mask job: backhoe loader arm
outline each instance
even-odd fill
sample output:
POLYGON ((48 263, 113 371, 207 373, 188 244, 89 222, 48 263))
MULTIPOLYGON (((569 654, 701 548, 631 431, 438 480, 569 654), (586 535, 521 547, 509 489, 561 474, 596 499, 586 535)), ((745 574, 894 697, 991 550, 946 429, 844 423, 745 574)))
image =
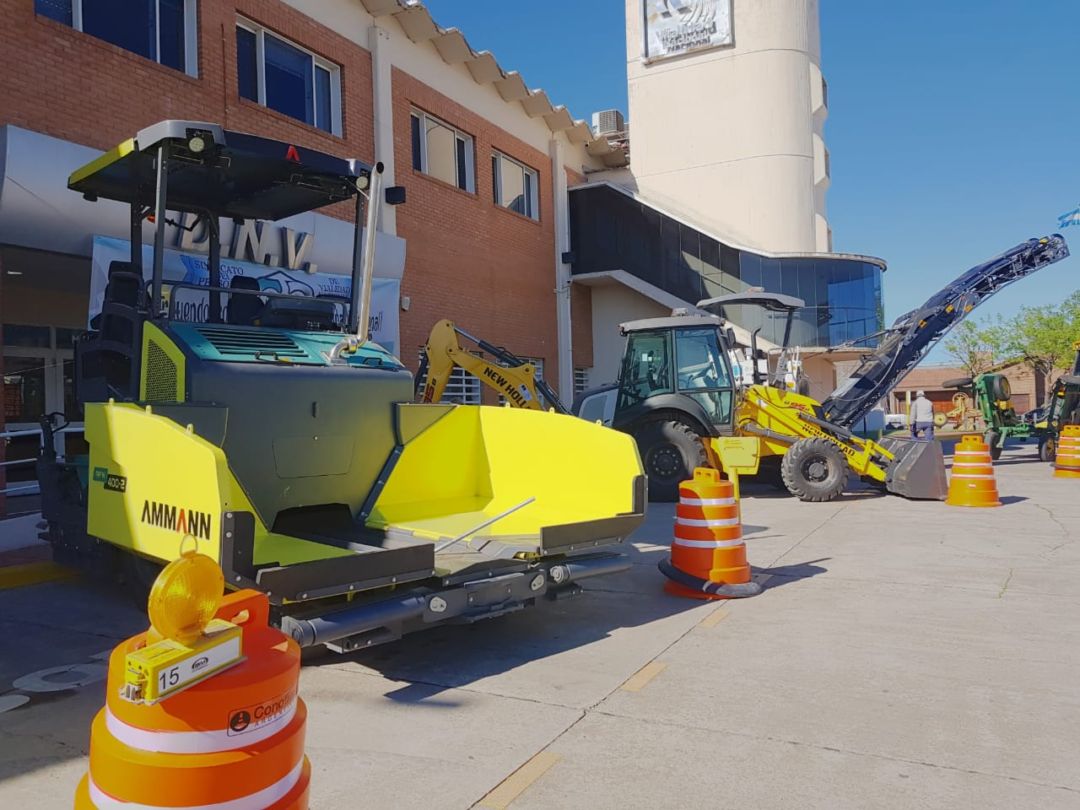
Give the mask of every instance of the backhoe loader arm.
POLYGON ((417 399, 424 403, 437 402, 441 399, 454 367, 462 368, 502 395, 511 406, 540 410, 550 407, 563 414, 570 413, 545 381, 536 377, 534 365, 504 349, 477 338, 458 328, 450 320, 441 320, 433 327, 422 355, 417 381, 417 399), (464 337, 499 362, 491 362, 462 348, 457 336, 464 337), (421 392, 420 386, 427 376, 421 392))
POLYGON ((993 259, 969 270, 933 296, 919 308, 897 319, 891 327, 879 336, 881 340, 876 349, 866 357, 845 384, 832 393, 822 404, 825 418, 833 424, 849 427, 863 417, 903 379, 950 330, 982 302, 1004 287, 1068 256, 1069 251, 1063 237, 1056 235, 1027 240, 993 259))

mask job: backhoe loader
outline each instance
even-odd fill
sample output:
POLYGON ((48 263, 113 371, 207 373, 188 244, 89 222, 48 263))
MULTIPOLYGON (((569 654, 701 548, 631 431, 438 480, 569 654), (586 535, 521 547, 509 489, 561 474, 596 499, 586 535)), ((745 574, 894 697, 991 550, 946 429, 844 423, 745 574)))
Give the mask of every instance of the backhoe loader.
POLYGON ((954 325, 998 289, 1069 255, 1064 239, 1058 235, 1027 241, 970 270, 930 298, 922 307, 899 318, 879 339, 849 380, 820 403, 801 392, 789 372, 787 345, 793 315, 804 303, 789 296, 753 291, 700 301, 696 308, 717 314, 679 314, 624 323, 620 328, 627 340, 618 382, 583 393, 574 403, 573 413, 634 435, 649 478, 650 495, 657 500, 675 500, 679 482, 690 477, 695 467, 712 465, 767 475, 804 501, 829 501, 844 492, 850 474, 908 498, 943 499, 947 491, 942 452, 938 444, 890 438, 877 442, 855 436, 851 427, 882 399, 954 325), (755 332, 752 338, 749 380, 732 361, 737 344, 722 314, 725 306, 756 305, 787 317, 784 343, 775 368, 763 374, 755 332), (729 460, 737 453, 742 456, 737 465, 729 460))
POLYGON ((498 392, 505 402, 515 407, 537 410, 551 409, 563 414, 569 413, 557 395, 537 372, 535 365, 518 357, 504 348, 496 346, 461 329, 449 320, 441 320, 434 325, 422 353, 416 380, 416 398, 418 402, 435 403, 441 401, 454 368, 461 368, 498 392), (494 358, 494 362, 463 348, 458 340, 459 336, 467 339, 485 353, 494 358))
POLYGON ((472 622, 580 591, 579 581, 628 567, 616 548, 643 520, 647 485, 634 444, 626 435, 569 416, 541 411, 412 403, 413 377, 400 361, 369 339, 369 307, 378 204, 403 201, 382 186, 381 168, 202 122, 168 120, 149 127, 71 175, 68 186, 89 201, 112 200, 129 206, 132 260, 112 263, 100 315, 76 346, 77 391, 84 408, 89 457, 58 462, 49 423, 38 469, 47 526, 43 533, 58 561, 121 574, 138 583, 191 546, 220 562, 228 587, 261 589, 271 599, 274 621, 303 646, 325 645, 339 652, 370 646, 443 621, 472 622), (336 203, 356 204, 352 272, 333 285, 345 295, 307 296, 265 290, 241 273, 225 278, 219 261, 219 218, 274 220, 336 203), (206 275, 186 280, 165 273, 165 223, 178 213, 194 214, 210 236, 206 275), (143 267, 142 234, 147 222, 154 226, 153 262, 143 267), (183 320, 181 313, 205 313, 204 320, 183 320), (365 198, 367 228, 359 228, 365 198), (181 297, 200 306, 177 306, 181 297))

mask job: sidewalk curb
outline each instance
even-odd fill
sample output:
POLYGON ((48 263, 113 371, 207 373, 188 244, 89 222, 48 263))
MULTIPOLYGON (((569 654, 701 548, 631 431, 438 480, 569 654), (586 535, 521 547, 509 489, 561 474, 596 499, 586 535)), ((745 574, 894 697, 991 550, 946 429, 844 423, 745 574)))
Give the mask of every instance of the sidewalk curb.
POLYGON ((10 589, 56 581, 73 579, 78 577, 76 572, 52 562, 42 562, 22 565, 14 565, 0 568, 0 590, 10 589))

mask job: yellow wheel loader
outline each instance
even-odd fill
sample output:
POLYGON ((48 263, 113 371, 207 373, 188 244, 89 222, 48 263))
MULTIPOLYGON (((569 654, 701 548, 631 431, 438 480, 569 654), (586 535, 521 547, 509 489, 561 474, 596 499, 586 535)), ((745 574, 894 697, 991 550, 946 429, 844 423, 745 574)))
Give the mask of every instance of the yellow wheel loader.
POLYGON ((867 349, 863 361, 847 381, 821 403, 799 391, 797 367, 787 346, 794 314, 804 307, 804 301, 789 296, 753 291, 700 301, 697 310, 721 314, 682 314, 622 323, 626 344, 618 382, 583 393, 573 405, 574 414, 628 432, 637 441, 654 500, 676 500, 679 482, 690 478, 695 467, 712 465, 767 477, 804 501, 829 501, 844 493, 850 474, 910 499, 944 499, 947 490, 941 447, 935 443, 890 438, 877 442, 856 435, 852 428, 973 308, 1001 288, 1069 255, 1060 235, 1026 241, 998 256, 967 271, 916 310, 901 317, 867 349), (786 317, 785 335, 776 366, 764 373, 754 331, 748 364, 735 363, 736 337, 722 316, 725 307, 751 305, 786 317))
POLYGON ((71 175, 68 187, 99 205, 127 206, 131 227, 131 261, 112 263, 101 309, 76 347, 77 393, 84 405, 89 457, 59 463, 50 431, 38 467, 48 539, 58 560, 141 581, 192 545, 221 564, 228 587, 260 589, 270 597, 276 622, 303 646, 323 644, 339 652, 387 641, 440 622, 471 622, 521 609, 544 599, 575 594, 581 580, 628 567, 616 548, 643 520, 647 487, 634 443, 628 436, 567 415, 499 408, 413 404, 413 377, 397 358, 369 340, 368 317, 377 205, 404 202, 401 190, 381 188, 381 168, 200 122, 166 121, 150 127, 71 175), (351 272, 321 287, 311 275, 289 288, 311 290, 307 295, 285 293, 235 264, 220 265, 219 218, 275 220, 328 205, 355 203, 356 231, 351 272), (165 262, 165 223, 178 213, 194 215, 210 237, 208 261, 165 262), (151 223, 155 247, 144 264, 141 235, 151 223), (366 228, 358 228, 367 198, 366 228))

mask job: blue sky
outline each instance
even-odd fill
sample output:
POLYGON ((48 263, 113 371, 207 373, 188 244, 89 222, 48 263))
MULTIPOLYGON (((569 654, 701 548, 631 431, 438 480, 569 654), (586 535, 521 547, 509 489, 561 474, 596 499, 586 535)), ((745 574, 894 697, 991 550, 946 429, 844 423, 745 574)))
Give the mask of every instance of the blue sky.
MULTIPOLYGON (((960 0, 889 3, 860 0, 822 0, 823 69, 830 85, 830 115, 826 128, 833 178, 827 206, 836 250, 873 254, 889 261, 885 279, 886 311, 888 321, 921 303, 951 277, 1027 238, 1055 232, 1058 215, 1080 205, 1080 4, 1077 0, 960 0)), ((530 87, 543 87, 555 103, 566 104, 578 119, 607 106, 626 110, 624 0, 518 0, 425 0, 440 25, 460 27, 475 49, 491 49, 504 67, 520 70, 530 87)), ((978 317, 1015 312, 1021 305, 1053 303, 1080 287, 1080 258, 1070 258, 1012 286, 975 312, 978 317)), ((1080 227, 1062 231, 1080 256, 1080 227)))

